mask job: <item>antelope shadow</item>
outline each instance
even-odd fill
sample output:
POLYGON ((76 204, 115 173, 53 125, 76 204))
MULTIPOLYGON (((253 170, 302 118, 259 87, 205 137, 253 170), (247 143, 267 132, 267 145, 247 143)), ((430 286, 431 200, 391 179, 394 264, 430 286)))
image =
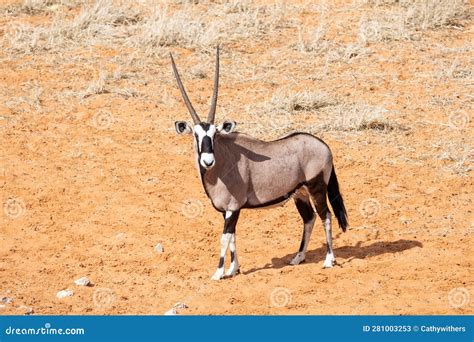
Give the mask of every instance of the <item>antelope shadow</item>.
MULTIPOLYGON (((354 259, 364 259, 379 255, 388 254, 392 254, 405 251, 416 247, 423 248, 423 244, 421 242, 414 240, 406 240, 400 239, 400 240, 388 242, 384 241, 379 241, 367 246, 361 246, 361 242, 359 242, 354 246, 345 246, 334 249, 336 259, 341 264, 341 259, 345 260, 342 264, 345 264, 354 259)), ((248 274, 267 269, 280 269, 286 267, 296 267, 289 264, 289 263, 295 255, 295 252, 281 257, 272 258, 272 262, 260 267, 251 269, 241 273, 248 274)), ((324 262, 327 250, 325 245, 322 247, 308 251, 306 255, 305 263, 319 263, 324 262)))

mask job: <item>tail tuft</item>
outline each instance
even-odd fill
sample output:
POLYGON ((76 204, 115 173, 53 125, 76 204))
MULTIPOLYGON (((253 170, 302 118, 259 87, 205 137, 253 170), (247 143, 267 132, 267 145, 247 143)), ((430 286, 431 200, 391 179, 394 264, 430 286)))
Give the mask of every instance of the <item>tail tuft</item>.
POLYGON ((328 197, 334 213, 338 221, 338 223, 343 232, 345 232, 348 226, 348 219, 342 196, 339 189, 339 186, 335 171, 334 166, 333 166, 331 174, 328 185, 328 197))

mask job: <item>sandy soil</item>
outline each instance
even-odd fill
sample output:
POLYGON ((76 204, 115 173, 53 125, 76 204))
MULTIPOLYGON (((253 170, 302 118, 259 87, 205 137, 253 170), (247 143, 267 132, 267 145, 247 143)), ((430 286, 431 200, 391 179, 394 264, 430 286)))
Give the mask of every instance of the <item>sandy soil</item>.
MULTIPOLYGON (((218 263, 219 241, 223 222, 206 197, 194 168, 191 138, 175 135, 173 120, 189 119, 173 79, 168 57, 146 58, 142 64, 126 65, 121 62, 133 49, 117 46, 97 46, 28 54, 0 51, 0 202, 4 204, 0 217, 0 296, 14 299, 0 308, 0 314, 21 314, 33 310, 34 314, 162 314, 177 302, 187 303, 186 314, 473 314, 473 232, 473 176, 467 168, 472 162, 472 73, 467 79, 442 75, 457 57, 461 67, 472 70, 472 23, 462 29, 450 28, 424 31, 421 41, 398 41, 374 43, 369 55, 348 63, 334 62, 322 77, 307 77, 323 70, 324 61, 292 49, 290 43, 297 40, 297 30, 290 25, 257 40, 240 39, 223 45, 222 78, 218 119, 231 118, 239 122, 239 130, 268 139, 295 129, 310 129, 323 118, 314 111, 293 116, 290 126, 270 134, 265 126, 256 133, 254 126, 261 118, 250 114, 253 104, 265 101, 281 86, 291 86, 293 90, 320 89, 351 102, 381 104, 389 110, 388 118, 402 128, 386 132, 374 130, 317 132, 332 149, 351 225, 345 234, 333 225, 337 267, 322 270, 326 242, 320 221, 315 228, 306 262, 295 267, 287 265, 299 246, 302 224, 293 202, 276 209, 242 211, 237 230, 237 247, 241 264, 241 275, 218 282, 209 280, 218 263), (112 72, 121 66, 128 76, 114 81, 112 87, 133 87, 139 95, 128 97, 112 91, 81 98, 73 94, 84 91, 103 69, 112 72), (94 283, 92 287, 79 287, 72 282, 85 275, 94 283), (73 297, 57 299, 56 292, 68 288, 74 291, 73 297), (165 248, 162 254, 153 249, 158 242, 165 248)), ((213 56, 172 45, 189 92, 198 109, 205 114, 211 92, 213 56), (207 77, 190 77, 189 70, 201 62, 207 77)), ((0 29, 5 32, 10 22, 51 22, 51 13, 23 14, 1 18, 0 29)), ((335 4, 333 20, 351 26, 359 23, 348 1, 335 4)), ((314 14, 302 12, 299 19, 308 25, 316 20, 314 14)), ((335 26, 328 36, 336 38, 344 27, 335 26)), ((345 40, 354 38, 349 32, 345 40)))

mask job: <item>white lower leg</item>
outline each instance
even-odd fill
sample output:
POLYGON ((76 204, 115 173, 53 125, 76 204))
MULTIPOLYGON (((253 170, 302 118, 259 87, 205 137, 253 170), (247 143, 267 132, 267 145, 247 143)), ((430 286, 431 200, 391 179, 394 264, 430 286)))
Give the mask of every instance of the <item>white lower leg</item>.
POLYGON ((324 227, 326 236, 327 244, 327 249, 328 249, 323 267, 326 268, 331 268, 334 266, 335 262, 335 257, 333 251, 332 239, 331 218, 331 213, 328 211, 326 215, 326 218, 324 223, 324 227))
POLYGON ((224 276, 224 268, 225 260, 227 249, 229 245, 231 237, 232 234, 228 233, 224 234, 222 234, 220 242, 221 247, 219 264, 217 269, 211 279, 214 280, 219 280, 223 278, 224 276))
POLYGON ((225 274, 227 275, 225 276, 234 276, 239 270, 240 266, 238 262, 236 249, 235 238, 235 234, 231 234, 229 246, 230 251, 231 255, 231 263, 229 268, 225 274))

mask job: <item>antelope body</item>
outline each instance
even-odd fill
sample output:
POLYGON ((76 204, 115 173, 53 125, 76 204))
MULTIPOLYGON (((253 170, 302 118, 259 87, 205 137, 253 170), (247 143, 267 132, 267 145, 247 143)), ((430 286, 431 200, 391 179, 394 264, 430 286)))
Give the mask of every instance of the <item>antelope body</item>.
POLYGON ((303 235, 299 250, 290 263, 296 265, 304 260, 315 220, 315 215, 310 198, 312 199, 318 215, 323 221, 327 243, 327 251, 324 267, 328 268, 334 266, 335 260, 332 246, 331 215, 327 205, 327 196, 340 226, 344 232, 348 225, 346 212, 334 168, 332 154, 328 146, 321 140, 307 133, 294 133, 277 140, 268 142, 262 141, 243 134, 234 132, 236 125, 234 121, 226 121, 215 127, 214 120, 217 102, 219 71, 219 49, 217 49, 216 70, 211 108, 206 122, 201 121, 190 102, 180 78, 172 56, 171 59, 174 73, 186 105, 194 121, 194 126, 180 120, 175 123, 177 134, 193 133, 194 137, 195 156, 202 184, 215 209, 224 214, 224 229, 221 239, 221 249, 218 267, 211 279, 218 280, 226 276, 234 276, 240 270, 236 252, 235 231, 236 225, 241 209, 266 207, 282 204, 292 197, 304 222, 303 235), (224 267, 227 249, 230 249, 231 263, 228 270, 224 273, 224 267))

